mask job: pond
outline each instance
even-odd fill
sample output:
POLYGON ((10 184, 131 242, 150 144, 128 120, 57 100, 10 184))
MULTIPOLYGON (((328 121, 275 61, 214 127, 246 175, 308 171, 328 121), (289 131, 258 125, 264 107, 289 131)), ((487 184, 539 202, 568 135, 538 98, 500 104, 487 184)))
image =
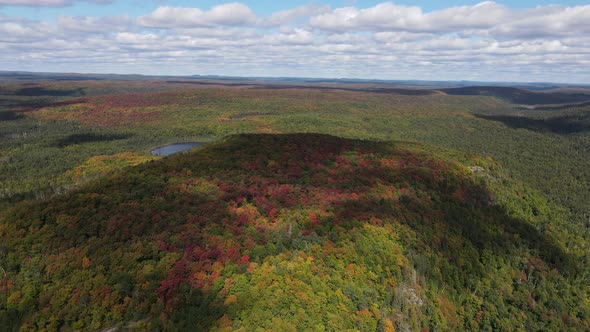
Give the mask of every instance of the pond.
POLYGON ((184 143, 177 143, 156 148, 150 151, 150 154, 154 156, 167 156, 192 149, 194 147, 201 146, 205 144, 205 142, 188 142, 184 143))

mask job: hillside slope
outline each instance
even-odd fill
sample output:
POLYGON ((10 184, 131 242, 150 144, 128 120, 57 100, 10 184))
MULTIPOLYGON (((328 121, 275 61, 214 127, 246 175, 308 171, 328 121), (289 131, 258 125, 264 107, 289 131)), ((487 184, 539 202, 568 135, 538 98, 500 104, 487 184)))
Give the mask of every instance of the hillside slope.
POLYGON ((136 330, 291 331, 352 331, 525 330, 587 330, 590 326, 590 307, 587 286, 580 281, 575 259, 553 240, 541 235, 525 221, 514 219, 486 188, 486 176, 477 177, 467 167, 430 156, 417 145, 350 140, 315 134, 237 135, 194 152, 149 162, 111 175, 65 195, 43 202, 24 202, 4 214, 0 221, 0 257, 3 270, 0 325, 23 330, 98 330, 117 326, 136 330))
POLYGON ((583 93, 546 92, 540 92, 512 87, 480 86, 471 86, 467 87, 440 89, 440 91, 450 95, 480 95, 497 97, 516 104, 535 105, 558 104, 565 104, 585 102, 590 101, 590 95, 583 93))

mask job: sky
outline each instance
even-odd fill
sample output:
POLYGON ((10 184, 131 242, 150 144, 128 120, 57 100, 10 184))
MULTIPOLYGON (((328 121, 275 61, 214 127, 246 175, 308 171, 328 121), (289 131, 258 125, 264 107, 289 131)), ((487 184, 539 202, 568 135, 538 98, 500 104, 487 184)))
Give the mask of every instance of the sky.
POLYGON ((351 78, 399 80, 449 80, 590 83, 590 2, 570 0, 450 1, 381 1, 377 0, 285 1, 267 0, 230 2, 207 0, 0 0, 0 70, 163 75, 214 75, 237 76, 351 78))

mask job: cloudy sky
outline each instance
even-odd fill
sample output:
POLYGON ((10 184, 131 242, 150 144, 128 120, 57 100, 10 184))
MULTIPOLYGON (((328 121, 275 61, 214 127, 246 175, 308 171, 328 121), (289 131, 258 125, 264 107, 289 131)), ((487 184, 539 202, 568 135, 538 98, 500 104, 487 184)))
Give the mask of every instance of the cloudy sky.
POLYGON ((590 2, 569 0, 443 1, 356 1, 352 0, 308 1, 244 0, 240 2, 171 0, 0 0, 0 70, 24 70, 28 71, 200 75, 322 77, 394 79, 511 81, 538 81, 590 83, 590 2))

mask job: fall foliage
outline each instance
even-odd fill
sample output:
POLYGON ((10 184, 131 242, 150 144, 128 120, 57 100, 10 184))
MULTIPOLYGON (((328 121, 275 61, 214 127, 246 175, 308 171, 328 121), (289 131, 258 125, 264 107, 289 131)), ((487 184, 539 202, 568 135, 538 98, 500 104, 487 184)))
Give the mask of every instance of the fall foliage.
POLYGON ((589 304, 580 300, 576 260, 551 239, 543 236, 527 223, 510 215, 493 197, 485 178, 477 177, 460 163, 441 160, 411 144, 351 140, 316 134, 262 135, 234 136, 191 153, 150 161, 115 171, 72 192, 47 201, 20 203, 1 219, 0 234, 3 239, 2 261, 6 274, 2 282, 4 293, 0 318, 3 326, 19 326, 23 330, 93 330, 136 323, 136 329, 176 330, 249 331, 258 329, 296 331, 308 329, 332 331, 459 330, 512 329, 520 325, 535 329, 585 330, 590 324, 589 304))

